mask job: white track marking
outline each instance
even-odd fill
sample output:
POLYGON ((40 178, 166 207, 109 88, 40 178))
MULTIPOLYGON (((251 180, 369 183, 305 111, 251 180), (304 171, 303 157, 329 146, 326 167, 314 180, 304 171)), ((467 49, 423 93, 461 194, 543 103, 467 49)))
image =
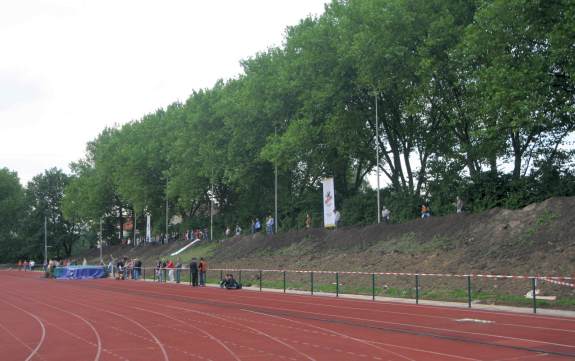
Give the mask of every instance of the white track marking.
MULTIPOLYGON (((91 322, 90 322, 81 316, 75 313, 61 309, 61 308, 53 306, 44 302, 39 301, 28 297, 24 297, 33 302, 44 305, 51 308, 71 315, 79 319, 87 325, 93 332, 96 337, 97 341, 96 345, 97 349, 96 355, 93 361, 98 361, 100 358, 102 347, 101 338, 99 333, 94 327, 91 322)), ((10 293, 13 296, 17 297, 21 297, 21 296, 10 293)), ((86 340, 83 341, 92 344, 86 340)))
POLYGON ((35 319, 40 325, 42 330, 42 334, 40 339, 36 347, 35 347, 24 361, 28 361, 32 359, 37 353, 40 348, 42 345, 45 339, 46 333, 45 327, 42 321, 42 320, 32 313, 29 312, 17 306, 3 300, 0 300, 1 301, 27 314, 35 319))
POLYGON ((221 346, 236 360, 241 361, 241 359, 222 341, 208 332, 200 328, 186 323, 176 318, 170 316, 166 314, 137 307, 130 307, 130 308, 150 313, 154 314, 185 324, 186 326, 190 326, 204 334, 213 341, 217 343, 221 346))
MULTIPOLYGON (((383 324, 388 324, 396 326, 408 326, 416 328, 425 329, 436 331, 444 331, 457 334, 465 334, 483 336, 509 340, 522 341, 533 343, 543 344, 562 347, 575 348, 575 345, 568 345, 550 342, 534 339, 526 339, 487 333, 467 331, 449 329, 436 327, 417 325, 418 324, 386 321, 377 320, 331 314, 313 312, 287 308, 268 306, 260 306, 269 309, 292 312, 297 312, 332 318, 346 319, 365 322, 371 322, 383 324)), ((218 300, 219 303, 223 303, 231 305, 237 305, 247 307, 253 307, 258 305, 241 302, 218 300)), ((164 296, 169 295, 184 297, 182 294, 166 293, 160 293, 148 291, 143 291, 149 294, 155 294, 164 296)))
MULTIPOLYGON (((520 318, 531 318, 544 319, 556 321, 558 320, 569 322, 575 322, 575 319, 545 316, 529 314, 517 314, 504 311, 493 311, 477 309, 469 309, 453 307, 448 307, 425 305, 417 305, 417 309, 430 309, 435 310, 439 309, 447 311, 452 310, 464 313, 474 312, 500 316, 520 318)), ((449 316, 440 316, 429 314, 417 314, 405 312, 394 311, 363 308, 329 304, 321 302, 307 302, 291 301, 274 299, 274 301, 284 303, 326 307, 340 309, 345 309, 358 310, 386 314, 393 314, 434 319, 440 319, 451 320, 455 317, 449 316)), ((313 295, 320 301, 325 300, 331 300, 345 302, 387 306, 389 305, 396 306, 414 306, 416 305, 405 303, 401 303, 390 301, 373 301, 353 299, 344 297, 339 298, 313 295)), ((310 295, 298 294, 281 294, 287 298, 301 298, 310 297, 310 295)), ((517 327, 534 328, 534 326, 529 325, 506 323, 497 323, 500 325, 512 326, 517 327)), ((560 331, 571 332, 575 330, 548 328, 539 326, 538 328, 560 331)), ((256 299, 260 298, 254 297, 243 295, 237 298, 256 299)), ((279 296, 278 294, 269 292, 270 295, 279 296)), ((245 290, 245 292, 256 292, 251 290, 245 290)))
MULTIPOLYGON (((388 314, 393 314, 432 319, 454 320, 454 317, 440 316, 416 313, 416 314, 404 312, 380 310, 372 310, 364 308, 336 305, 332 305, 320 302, 310 303, 312 302, 297 302, 273 299, 274 302, 278 302, 290 304, 327 307, 338 309, 348 309, 365 311, 388 314)), ((571 322, 575 322, 575 319, 570 319, 554 317, 548 317, 537 315, 531 315, 515 314, 504 312, 498 312, 483 310, 479 310, 475 309, 470 311, 486 314, 505 317, 510 316, 518 318, 525 318, 527 317, 537 319, 556 320, 571 322)), ((538 326, 497 322, 498 325, 521 328, 549 330, 561 332, 575 333, 575 329, 562 329, 538 326)), ((447 307, 418 305, 417 309, 448 310, 452 310, 447 307)), ((358 300, 342 298, 337 301, 360 303, 365 304, 369 303, 374 305, 373 301, 358 300)), ((299 297, 310 297, 309 295, 289 294, 285 294, 286 298, 299 297)), ((392 302, 380 303, 380 305, 391 305, 416 306, 407 304, 400 304, 392 302)), ((256 300, 261 298, 242 295, 237 297, 239 299, 243 298, 251 300, 252 299, 256 300)), ((225 302, 234 304, 245 305, 245 303, 230 301, 226 301, 220 300, 220 302, 225 302)), ((162 293, 162 295, 171 295, 182 296, 182 294, 174 293, 162 293)), ((459 309, 455 308, 454 310, 458 310, 464 312, 468 312, 471 310, 459 309)), ((159 294, 152 291, 144 291, 154 294, 159 294)), ((314 296, 319 300, 323 297, 320 296, 314 296)), ((466 332, 464 331, 451 331, 454 332, 466 332)), ((253 291, 244 291, 248 293, 253 291)))
POLYGON ((254 311, 243 309, 241 309, 242 311, 274 318, 285 320, 295 323, 304 325, 304 326, 318 329, 329 333, 334 334, 343 338, 348 339, 370 346, 386 353, 388 353, 406 360, 415 361, 414 359, 408 357, 392 351, 385 349, 374 344, 368 341, 350 336, 336 331, 331 330, 321 327, 298 321, 297 321, 282 317, 254 311))
MULTIPOLYGON (((473 310, 473 312, 485 314, 489 314, 507 317, 523 318, 557 320, 568 322, 575 322, 575 320, 557 317, 547 317, 536 315, 526 315, 492 311, 480 310, 473 310)), ((476 335, 480 335, 504 339, 517 340, 568 347, 571 348, 575 346, 559 344, 529 339, 524 339, 498 335, 494 334, 460 331, 446 330, 455 333, 464 333, 476 335)), ((139 288, 144 292, 148 294, 185 296, 180 293, 171 293, 167 292, 159 293, 139 288)), ((435 330, 445 330, 441 328, 428 327, 411 324, 401 323, 391 323, 397 325, 410 326, 435 330)), ((436 310, 440 309, 447 310, 447 308, 442 307, 419 305, 418 308, 423 309, 429 309, 436 310)), ((341 301, 366 304, 372 301, 343 299, 341 301)), ((243 305, 251 307, 255 305, 236 302, 231 302, 219 301, 222 303, 233 305, 243 305)), ((304 312, 306 311, 291 310, 288 308, 281 308, 264 306, 271 309, 278 309, 283 311, 304 312)), ((530 327, 544 329, 550 328, 521 325, 517 325, 507 324, 519 327, 530 327)), ((310 297, 305 295, 287 295, 286 298, 290 297, 310 297)), ((373 321, 358 318, 347 317, 345 318, 366 321, 373 321)), ((318 303, 314 304, 338 308, 338 306, 326 305, 322 303, 318 303)), ((337 316, 327 314, 311 313, 330 317, 337 316)), ((428 317, 428 315, 415 314, 423 318, 428 317)), ((394 305, 394 302, 387 302, 386 305, 394 305)), ((562 329, 558 331, 563 331, 572 332, 569 330, 562 329)), ((374 321, 381 323, 389 323, 384 321, 374 321)), ((312 304, 310 303, 297 302, 304 304, 312 304)), ((281 300, 275 300, 283 303, 285 302, 281 300)), ((321 297, 317 297, 318 302, 321 297)), ((275 301, 272 297, 271 301, 275 301)), ((252 297, 244 297, 247 298, 254 298, 252 297)), ((376 311, 379 312, 386 312, 384 311, 376 311)), ((431 316, 434 317, 441 317, 439 316, 431 316)))
POLYGON ((298 350, 292 346, 282 341, 277 338, 266 333, 260 330, 244 325, 238 323, 224 318, 207 313, 186 308, 177 307, 171 306, 167 306, 168 308, 177 309, 202 315, 214 318, 246 328, 262 336, 269 338, 274 341, 281 344, 286 347, 294 351, 309 360, 315 361, 315 359, 308 355, 298 350))
MULTIPOLYGON (((447 354, 430 351, 423 349, 415 348, 411 347, 373 341, 365 340, 367 342, 383 345, 406 350, 414 351, 422 353, 426 353, 443 356, 447 356, 451 358, 474 361, 480 361, 477 359, 469 358, 461 356, 447 354)), ((241 321, 250 322, 271 324, 263 321, 257 321, 249 318, 241 317, 234 317, 234 319, 241 321)), ((330 336, 330 334, 323 332, 311 331, 304 329, 298 329, 296 330, 303 332, 308 332, 321 335, 330 336)), ((293 327, 275 323, 274 326, 283 328, 292 329, 297 329, 293 327)), ((281 318, 279 315, 275 317, 281 318)), ((289 321, 296 322, 291 320, 289 321)), ((319 326, 315 326, 316 328, 319 326)))
MULTIPOLYGON (((32 348, 17 336, 12 333, 7 327, 0 323, 0 328, 1 328, 8 334, 12 337, 19 343, 25 347, 28 351, 32 351, 32 348)), ((40 356, 39 354, 38 356, 40 356)))
POLYGON ((163 345, 157 337, 147 328, 137 321, 131 318, 115 312, 104 309, 75 302, 70 301, 66 299, 65 302, 80 305, 84 307, 89 307, 93 309, 98 310, 115 315, 128 321, 136 325, 142 329, 149 334, 159 347, 162 353, 163 357, 165 361, 169 361, 169 358, 165 349, 163 345))

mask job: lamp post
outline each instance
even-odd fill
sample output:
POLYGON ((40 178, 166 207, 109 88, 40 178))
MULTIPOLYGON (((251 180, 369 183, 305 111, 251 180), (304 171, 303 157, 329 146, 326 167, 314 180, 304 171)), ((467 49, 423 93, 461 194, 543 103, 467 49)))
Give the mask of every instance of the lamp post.
POLYGON ((102 237, 103 221, 101 216, 100 218, 100 229, 99 236, 100 260, 100 264, 103 264, 103 248, 102 237))
POLYGON ((213 185, 213 180, 211 185, 210 200, 210 228, 209 239, 210 241, 213 240, 213 204, 214 200, 213 185))
MULTIPOLYGON (((275 163, 274 184, 274 196, 275 194, 274 203, 274 210, 275 208, 274 216, 274 220, 275 232, 277 235, 278 231, 278 173, 277 158, 274 163, 275 163)), ((274 134, 277 138, 277 127, 278 126, 274 127, 274 134)))
POLYGON ((47 249, 48 248, 47 243, 47 218, 45 215, 44 224, 44 265, 46 265, 48 264, 48 260, 47 249))
POLYGON ((166 208, 166 216, 165 235, 165 240, 167 244, 168 242, 168 220, 169 214, 168 216, 169 208, 168 210, 169 205, 168 200, 168 178, 166 178, 166 192, 165 190, 166 202, 165 206, 166 208))
POLYGON ((374 97, 375 107, 375 128, 376 132, 375 137, 376 159, 376 163, 377 185, 377 221, 378 225, 381 221, 380 206, 380 171, 379 166, 380 168, 379 157, 379 132, 378 109, 378 92, 379 91, 375 90, 371 93, 374 97))

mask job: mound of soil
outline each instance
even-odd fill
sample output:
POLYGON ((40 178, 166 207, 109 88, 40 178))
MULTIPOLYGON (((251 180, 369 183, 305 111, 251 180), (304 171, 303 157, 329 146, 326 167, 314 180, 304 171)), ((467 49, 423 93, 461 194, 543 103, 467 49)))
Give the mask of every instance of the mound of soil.
POLYGON ((252 268, 320 269, 324 270, 412 272, 525 274, 572 275, 575 271, 575 238, 572 233, 575 222, 575 197, 562 198, 552 198, 540 203, 530 205, 520 210, 494 209, 478 214, 453 214, 448 216, 414 220, 403 224, 382 224, 333 230, 317 229, 294 231, 271 236, 260 234, 227 240, 217 251, 212 261, 222 266, 252 268))
MULTIPOLYGON (((383 224, 360 227, 348 227, 332 230, 317 228, 286 232, 271 236, 260 234, 236 237, 223 241, 210 259, 211 266, 225 268, 293 269, 382 272, 469 273, 549 275, 571 276, 575 274, 575 238, 572 233, 575 223, 575 196, 550 199, 518 210, 494 209, 478 214, 453 214, 448 216, 414 220, 403 224, 383 224)), ((152 266, 158 257, 167 255, 184 246, 185 242, 176 242, 166 245, 155 245, 140 247, 118 246, 105 249, 107 261, 110 253, 116 256, 140 257, 146 266, 152 266)), ((84 256, 93 261, 100 257, 97 249, 84 256)))

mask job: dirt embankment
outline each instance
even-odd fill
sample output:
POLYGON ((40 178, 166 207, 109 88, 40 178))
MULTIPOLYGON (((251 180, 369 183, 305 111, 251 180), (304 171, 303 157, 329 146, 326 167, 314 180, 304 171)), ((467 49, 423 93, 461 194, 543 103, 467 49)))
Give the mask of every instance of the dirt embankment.
MULTIPOLYGON (((233 238, 222 243, 210 257, 211 267, 306 269, 352 271, 471 273, 575 275, 575 197, 563 198, 552 198, 540 203, 530 205, 519 210, 494 209, 478 214, 453 214, 448 216, 414 220, 403 224, 383 224, 360 227, 349 227, 336 230, 313 229, 287 232, 272 236, 261 234, 233 238)), ((105 255, 140 257, 146 266, 151 266, 159 256, 166 256, 183 246, 183 241, 164 246, 149 246, 136 248, 116 246, 106 250, 105 255)), ((93 250, 85 256, 92 261, 98 258, 98 250, 93 250)))
POLYGON ((485 273, 518 274, 574 275, 575 271, 575 211, 575 197, 563 198, 551 198, 541 203, 533 204, 519 210, 494 209, 478 214, 453 214, 448 216, 414 220, 404 224, 382 224, 363 227, 352 227, 335 230, 314 229, 289 232, 270 237, 265 235, 247 236, 226 241, 215 253, 212 262, 221 266, 251 268, 317 269, 325 270, 412 272, 485 273))

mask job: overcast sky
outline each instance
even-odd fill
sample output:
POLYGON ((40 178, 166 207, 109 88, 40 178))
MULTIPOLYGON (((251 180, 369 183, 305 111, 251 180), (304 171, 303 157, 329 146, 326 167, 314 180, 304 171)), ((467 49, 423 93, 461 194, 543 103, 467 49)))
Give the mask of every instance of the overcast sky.
POLYGON ((23 185, 47 168, 58 167, 68 172, 68 164, 83 157, 86 143, 94 138, 106 127, 131 121, 177 100, 184 101, 194 90, 212 87, 217 80, 235 77, 242 71, 238 62, 272 46, 281 45, 286 27, 297 23, 308 15, 319 15, 324 11, 324 0, 57 0, 0 0, 0 168, 5 167, 17 172, 23 185))

